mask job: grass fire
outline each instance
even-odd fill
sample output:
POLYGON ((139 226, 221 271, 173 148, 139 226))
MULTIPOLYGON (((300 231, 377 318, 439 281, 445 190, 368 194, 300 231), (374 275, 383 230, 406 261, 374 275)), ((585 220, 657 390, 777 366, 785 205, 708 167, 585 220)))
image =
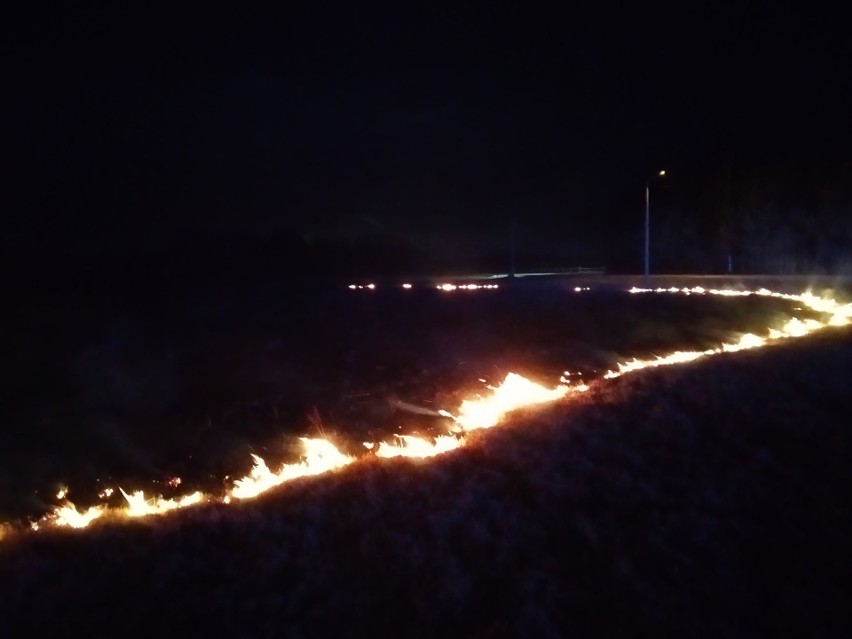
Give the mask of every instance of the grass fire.
MULTIPOLYGON (((60 475, 47 513, 0 523, 0 567, 5 578, 4 606, 17 606, 21 629, 39 629, 39 610, 84 596, 43 580, 75 572, 104 552, 104 563, 86 583, 84 591, 99 597, 117 571, 160 583, 155 600, 185 599, 197 624, 202 604, 241 587, 238 599, 256 611, 245 627, 248 634, 264 634, 274 619, 290 632, 333 627, 320 611, 339 605, 343 620, 362 630, 369 626, 363 611, 393 600, 394 582, 404 593, 400 610, 383 617, 389 625, 409 614, 432 633, 444 620, 474 636, 493 635, 498 625, 516 633, 557 634, 573 626, 559 607, 589 598, 603 604, 611 587, 620 611, 646 629, 664 627, 689 634, 693 613, 707 622, 707 609, 689 593, 677 593, 678 575, 709 569, 707 605, 734 606, 718 589, 741 589, 758 574, 729 558, 730 548, 713 544, 720 534, 747 545, 757 540, 742 509, 755 508, 772 522, 784 515, 764 498, 774 485, 789 492, 793 520, 824 516, 832 506, 801 502, 822 490, 837 490, 848 475, 841 452, 847 440, 828 415, 849 404, 840 388, 848 375, 852 305, 825 296, 756 290, 689 287, 602 292, 608 309, 631 300, 658 305, 716 299, 724 303, 718 326, 699 323, 702 335, 673 333, 655 342, 585 352, 581 362, 529 355, 535 343, 526 343, 517 372, 496 369, 490 375, 462 360, 449 377, 462 385, 417 395, 407 379, 382 418, 398 427, 371 430, 312 417, 313 428, 289 437, 286 451, 256 447, 249 469, 201 481, 198 474, 167 468, 155 487, 127 481, 86 486, 60 475), (205 583, 197 594, 178 594, 174 574, 187 574, 196 588, 203 572, 198 561, 221 567, 230 547, 245 565, 225 569, 232 584, 205 583), (813 488, 800 469, 782 467, 797 445, 836 455, 817 471, 813 488), (781 392, 767 408, 765 400, 787 384, 834 407, 817 412, 781 392), (797 421, 810 413, 821 432, 804 445, 797 421), (587 594, 565 591, 572 581, 562 571, 574 572, 589 587, 587 594), (642 582, 652 574, 645 561, 659 561, 663 582, 642 582), (292 592, 287 596, 274 584, 278 570, 292 592), (485 612, 496 598, 503 608, 490 621, 485 612), (47 561, 47 571, 28 578, 35 564, 47 561), (756 480, 746 470, 756 463, 765 475, 756 480), (559 572, 553 574, 541 552, 549 553, 559 572), (758 438, 744 450, 737 437, 758 438), (736 304, 761 303, 744 314, 736 304), (348 573, 349 562, 368 573, 348 573), (442 607, 438 614, 426 614, 430 604, 442 607), (771 437, 763 425, 780 429, 771 437), (677 609, 685 600, 691 612, 677 609)), ((429 298, 429 304, 476 304, 474 298, 429 298)), ((722 633, 739 626, 723 616, 708 625, 722 633)), ((204 620, 217 628, 232 622, 215 613, 204 620)), ((75 629, 85 619, 62 603, 75 629)), ((351 402, 373 397, 355 386, 351 402)), ((545 335, 549 341, 563 324, 555 321, 545 335)), ((787 591, 772 592, 770 599, 787 602, 787 591)), ((773 554, 801 548, 792 540, 773 554)), ((109 628, 126 627, 108 612, 109 628)), ((812 582, 806 581, 780 582, 793 589, 812 582)), ((603 335, 605 327, 597 320, 589 325, 603 335)), ((363 313, 379 298, 364 298, 363 313)), ((819 532, 823 544, 831 545, 829 532, 819 532)), ((776 628, 757 620, 755 628, 776 628)), ((152 633, 165 627, 152 622, 152 633)))
MULTIPOLYGON (((179 509, 216 501, 227 504, 233 499, 250 499, 294 479, 333 472, 355 461, 355 457, 341 453, 329 439, 301 437, 302 457, 298 463, 281 465, 276 471, 270 470, 264 459, 253 453, 254 464, 249 474, 235 480, 224 495, 209 495, 196 491, 174 498, 147 496, 141 489, 128 493, 117 487, 125 502, 123 506, 93 505, 80 510, 68 498, 68 488, 63 488, 56 496, 62 503, 29 527, 34 531, 53 526, 84 528, 106 515, 112 518, 135 518, 163 514, 179 509)), ((455 413, 442 409, 438 411, 458 427, 458 433, 442 435, 429 439, 407 434, 396 435, 390 442, 363 442, 364 449, 378 457, 400 457, 425 458, 452 451, 464 445, 464 435, 472 431, 496 426, 514 411, 538 404, 553 402, 589 389, 588 384, 570 385, 570 381, 562 377, 558 386, 547 388, 511 371, 498 386, 488 387, 488 395, 463 400, 455 413)), ((852 317, 852 303, 842 304, 833 299, 820 298, 808 292, 796 295, 773 292, 766 289, 754 290, 688 288, 652 289, 632 288, 630 294, 650 293, 736 297, 761 296, 798 303, 825 316, 824 321, 791 317, 778 327, 767 327, 765 334, 743 333, 733 340, 702 351, 676 351, 646 359, 635 358, 618 364, 602 377, 609 379, 648 368, 691 362, 703 357, 763 347, 782 339, 801 337, 829 326, 846 326, 852 317)), ((440 290, 451 290, 447 284, 438 286, 440 290)), ((8 523, 3 526, 8 530, 15 527, 8 523)), ((181 484, 178 478, 172 485, 181 484)))

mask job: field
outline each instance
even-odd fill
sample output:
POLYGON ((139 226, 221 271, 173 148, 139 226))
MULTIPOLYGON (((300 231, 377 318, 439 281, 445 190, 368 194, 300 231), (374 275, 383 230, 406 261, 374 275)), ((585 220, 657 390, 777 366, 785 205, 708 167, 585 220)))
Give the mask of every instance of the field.
POLYGON ((809 337, 606 380, 603 373, 631 357, 713 347, 746 332, 764 333, 790 315, 817 317, 782 300, 624 293, 613 289, 574 291, 571 285, 551 283, 505 287, 496 291, 299 289, 279 298, 203 298, 156 306, 158 311, 78 305, 58 315, 31 308, 19 311, 16 348, 4 375, 15 390, 2 449, 3 521, 37 517, 50 510, 58 487, 69 487, 75 503, 93 503, 104 484, 168 492, 168 478, 181 476, 182 488, 217 492, 251 466, 250 451, 276 463, 293 457, 296 435, 326 435, 359 460, 338 473, 299 480, 248 503, 210 505, 131 523, 104 522, 84 531, 54 530, 12 535, 0 542, 0 617, 15 637, 28 634, 276 636, 346 635, 565 636, 570 634, 716 636, 843 636, 850 628, 843 595, 850 569, 848 542, 852 513, 842 497, 851 487, 849 429, 852 340, 848 328, 829 328, 809 337), (451 409, 512 370, 552 387, 566 371, 590 384, 589 391, 546 406, 514 413, 499 429, 472 433, 459 451, 427 460, 376 460, 359 443, 391 439, 394 433, 442 434, 452 426, 446 418, 412 412, 410 407, 451 409))

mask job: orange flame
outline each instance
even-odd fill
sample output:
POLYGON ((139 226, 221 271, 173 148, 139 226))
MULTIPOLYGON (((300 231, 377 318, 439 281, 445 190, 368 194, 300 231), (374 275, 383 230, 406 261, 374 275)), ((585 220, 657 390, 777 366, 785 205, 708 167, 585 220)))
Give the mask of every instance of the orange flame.
POLYGON ((554 401, 565 396, 572 387, 558 386, 553 389, 548 389, 514 373, 508 373, 502 384, 497 387, 488 387, 493 391, 490 396, 462 401, 458 416, 453 416, 445 411, 440 412, 451 417, 465 430, 469 431, 485 428, 490 428, 498 424, 506 414, 522 407, 554 401))
POLYGON ((55 508, 40 520, 31 524, 32 530, 38 530, 45 526, 83 528, 88 526, 94 521, 109 513, 119 516, 134 518, 161 514, 178 509, 199 504, 206 500, 205 496, 199 491, 174 499, 166 499, 162 497, 146 497, 143 491, 136 491, 130 494, 119 488, 127 503, 125 509, 111 509, 105 505, 96 505, 82 511, 69 501, 55 508))
POLYGON ((165 499, 161 497, 154 497, 146 498, 143 491, 136 491, 131 494, 126 493, 123 489, 119 489, 127 502, 128 506, 123 512, 127 517, 141 517, 151 515, 162 514, 177 509, 198 504, 204 501, 204 496, 198 491, 176 499, 165 499))
POLYGON ((628 292, 633 293, 675 293, 703 295, 707 294, 732 297, 736 296, 743 297, 754 295, 777 298, 800 303, 812 310, 832 316, 827 323, 812 319, 801 320, 795 317, 790 318, 780 329, 770 328, 767 337, 762 337, 749 333, 743 335, 734 343, 723 343, 720 347, 703 351, 677 351, 666 356, 643 360, 635 359, 617 365, 617 371, 609 370, 604 377, 608 379, 646 368, 689 362, 705 356, 738 351, 765 346, 777 340, 794 337, 803 337, 828 326, 845 326, 850 323, 852 316, 852 303, 840 304, 833 299, 819 298, 808 292, 797 295, 774 292, 764 289, 753 291, 743 291, 727 289, 704 289, 703 287, 658 289, 642 289, 635 287, 628 292))
POLYGON ((95 520, 104 515, 106 511, 105 507, 101 506, 93 506, 84 511, 79 511, 71 502, 67 502, 65 505, 57 507, 40 521, 32 524, 32 530, 39 530, 43 524, 62 527, 83 528, 88 526, 95 520))
POLYGON ((322 474, 342 467, 352 462, 353 458, 343 454, 332 444, 328 440, 318 439, 300 438, 305 448, 305 457, 303 463, 293 464, 285 464, 276 472, 270 471, 264 460, 256 455, 252 455, 255 465, 246 477, 237 480, 227 496, 239 499, 246 499, 255 497, 264 492, 287 481, 301 477, 322 474))

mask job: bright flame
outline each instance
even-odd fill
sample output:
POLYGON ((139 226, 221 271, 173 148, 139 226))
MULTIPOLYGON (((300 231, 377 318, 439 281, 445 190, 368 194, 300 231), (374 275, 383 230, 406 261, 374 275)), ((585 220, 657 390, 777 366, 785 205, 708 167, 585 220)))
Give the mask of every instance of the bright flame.
POLYGON ((493 427, 508 413, 521 407, 554 401, 563 397, 571 390, 568 386, 558 386, 553 389, 548 389, 525 378, 515 373, 508 373, 502 384, 496 387, 487 387, 493 391, 490 396, 469 400, 464 400, 459 409, 459 414, 453 417, 458 424, 466 431, 493 427))
POLYGON ((125 509, 111 511, 106 505, 97 505, 80 512, 71 501, 56 507, 39 521, 32 524, 33 529, 37 530, 44 526, 83 528, 87 527, 95 520, 110 512, 132 518, 165 513, 177 509, 202 503, 206 498, 199 492, 195 492, 176 499, 165 499, 161 497, 145 497, 143 491, 139 491, 129 494, 120 489, 128 505, 125 509))
POLYGON ((127 502, 128 506, 123 512, 127 517, 140 517, 161 514, 173 510, 201 503, 204 499, 203 495, 197 491, 188 495, 175 499, 165 499, 161 497, 154 497, 146 498, 142 490, 136 491, 131 494, 126 493, 123 489, 119 489, 127 502))
MULTIPOLYGON (((751 333, 748 333, 741 336, 737 342, 723 344, 721 348, 723 352, 734 352, 765 346, 766 344, 766 339, 751 333)), ((718 348, 710 352, 713 353, 718 352, 718 348)), ((708 351, 704 353, 711 354, 708 351)))
MULTIPOLYGON (((55 526, 78 528, 84 528, 88 526, 95 520, 101 517, 107 510, 102 506, 93 506, 84 511, 78 511, 72 503, 68 502, 65 505, 57 507, 50 513, 42 519, 42 523, 49 524, 55 526)), ((38 530, 40 526, 37 524, 33 524, 34 529, 38 530)))
POLYGON ((778 339, 786 337, 803 337, 814 331, 825 327, 825 324, 816 320, 808 319, 803 321, 793 317, 785 324, 780 331, 769 332, 778 339))
POLYGON ((841 305, 833 299, 819 298, 808 292, 797 295, 774 292, 764 289, 753 291, 744 291, 728 289, 706 289, 702 287, 645 289, 633 287, 629 293, 680 293, 688 295, 714 295, 730 297, 745 297, 753 295, 776 298, 798 302, 814 311, 832 315, 827 324, 814 319, 801 320, 795 317, 789 319, 780 329, 770 328, 766 337, 761 337, 750 333, 742 335, 735 343, 723 343, 720 347, 703 351, 677 351, 667 356, 644 360, 634 359, 617 365, 618 371, 609 370, 604 377, 608 379, 641 369, 692 361, 701 357, 727 352, 733 352, 765 346, 777 340, 794 337, 803 337, 828 326, 844 326, 849 324, 852 317, 852 303, 841 305))
POLYGON ((635 359, 622 363, 617 363, 618 371, 609 370, 604 376, 605 379, 611 379, 633 371, 649 368, 682 363, 693 361, 709 353, 706 352, 693 351, 676 351, 668 355, 656 357, 652 359, 645 360, 635 359))
POLYGON ((340 468, 352 462, 353 458, 343 454, 332 444, 328 440, 318 439, 300 438, 305 448, 305 457, 301 463, 293 464, 284 464, 276 473, 270 470, 263 459, 256 455, 252 455, 255 465, 247 476, 236 480, 228 496, 240 499, 252 498, 266 491, 287 481, 300 477, 320 474, 340 468))

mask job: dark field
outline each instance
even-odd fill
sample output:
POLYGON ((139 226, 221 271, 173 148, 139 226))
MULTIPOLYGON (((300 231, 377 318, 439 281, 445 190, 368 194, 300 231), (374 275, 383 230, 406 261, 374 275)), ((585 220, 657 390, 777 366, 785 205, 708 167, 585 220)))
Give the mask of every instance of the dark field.
MULTIPOLYGON (((426 462, 363 460, 339 473, 296 482, 250 503, 200 508, 130 524, 15 536, 0 542, 0 612, 5 636, 531 636, 804 636, 843 637, 852 630, 848 606, 852 512, 846 497, 852 487, 852 439, 847 420, 852 408, 852 336, 848 329, 828 329, 814 336, 773 346, 593 383, 590 392, 535 411, 520 412, 500 429, 472 434, 464 449, 426 462)), ((319 311, 308 293, 299 305, 212 312, 202 321, 167 313, 142 325, 127 322, 125 358, 108 359, 94 370, 126 373, 132 387, 141 367, 160 365, 173 350, 172 399, 154 412, 154 389, 131 402, 79 404, 74 393, 60 394, 75 368, 56 373, 51 385, 17 393, 19 414, 44 420, 40 398, 57 397, 51 408, 96 444, 104 431, 92 427, 94 414, 111 421, 138 454, 135 459, 111 441, 87 451, 69 429, 59 440, 23 440, 18 455, 2 450, 22 470, 36 465, 29 482, 54 472, 53 482, 97 472, 149 479, 192 470, 183 455, 192 454, 212 476, 216 463, 248 466, 248 452, 266 445, 271 459, 286 454, 282 433, 313 432, 320 424, 345 447, 365 433, 445 428, 438 420, 393 411, 385 397, 453 409, 478 378, 514 369, 551 385, 566 368, 593 377, 624 357, 712 345, 738 331, 760 331, 791 310, 789 305, 765 300, 626 295, 610 291, 576 294, 546 286, 461 295, 323 294, 319 311)), ((68 346, 68 367, 81 356, 68 346)), ((109 382, 103 378, 88 382, 96 390, 109 382)))
POLYGON ((167 299, 86 297, 76 294, 23 303, 9 311, 1 371, 6 397, 0 416, 0 521, 43 514, 54 502, 59 486, 68 486, 77 505, 93 503, 105 485, 168 493, 167 479, 178 475, 184 480, 180 491, 220 492, 224 476, 242 476, 250 466, 253 451, 276 463, 294 453, 294 436, 327 434, 350 453, 364 452, 360 442, 387 439, 394 433, 445 434, 448 420, 412 413, 396 402, 432 409, 456 409, 461 399, 482 390, 481 378, 496 384, 511 370, 553 387, 565 369, 587 382, 629 357, 712 347, 745 331, 763 333, 793 312, 790 303, 760 298, 736 299, 630 294, 608 287, 577 293, 570 282, 527 281, 503 284, 501 290, 440 292, 425 284, 409 292, 388 284, 375 291, 350 291, 344 286, 291 287, 248 295, 193 293, 167 299))

